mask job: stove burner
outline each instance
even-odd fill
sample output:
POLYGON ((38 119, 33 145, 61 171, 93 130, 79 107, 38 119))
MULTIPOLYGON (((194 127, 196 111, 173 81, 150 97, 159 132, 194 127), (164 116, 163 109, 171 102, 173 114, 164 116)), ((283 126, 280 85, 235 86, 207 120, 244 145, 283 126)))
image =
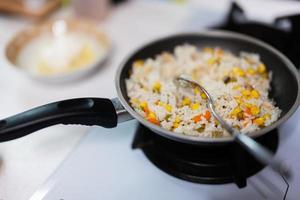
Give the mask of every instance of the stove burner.
POLYGON ((298 55, 300 51, 300 48, 298 44, 300 44, 300 14, 296 15, 284 16, 276 18, 273 24, 267 24, 255 21, 248 20, 242 8, 235 2, 233 2, 225 23, 213 28, 228 30, 238 32, 252 36, 260 39, 268 43, 278 49, 291 59, 298 69, 300 66, 300 58, 298 55))
MULTIPOLYGON (((263 167, 238 145, 234 143, 225 145, 213 146, 200 146, 181 143, 170 140, 156 134, 142 125, 139 125, 136 131, 135 137, 132 146, 133 149, 140 148, 149 160, 160 169, 171 175, 184 180, 197 183, 209 184, 213 184, 236 183, 239 188, 242 188, 246 186, 246 179, 260 171, 263 167)), ((259 142, 274 152, 275 152, 278 145, 278 132, 276 130, 256 139, 259 142)))

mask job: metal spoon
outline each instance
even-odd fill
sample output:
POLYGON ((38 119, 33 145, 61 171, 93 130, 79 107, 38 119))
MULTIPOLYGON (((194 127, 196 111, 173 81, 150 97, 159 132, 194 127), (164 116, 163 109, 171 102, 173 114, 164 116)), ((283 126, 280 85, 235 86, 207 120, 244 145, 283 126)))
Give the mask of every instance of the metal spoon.
POLYGON ((287 178, 291 178, 291 171, 281 160, 274 158, 274 154, 271 151, 255 141, 255 140, 245 134, 240 134, 237 130, 233 128, 224 120, 222 118, 216 111, 213 100, 209 93, 200 85, 196 81, 190 80, 184 76, 180 76, 175 79, 175 84, 182 87, 190 87, 190 86, 199 88, 207 97, 207 105, 215 118, 219 121, 222 126, 234 139, 237 142, 243 147, 255 158, 261 163, 265 165, 270 165, 272 169, 287 178))

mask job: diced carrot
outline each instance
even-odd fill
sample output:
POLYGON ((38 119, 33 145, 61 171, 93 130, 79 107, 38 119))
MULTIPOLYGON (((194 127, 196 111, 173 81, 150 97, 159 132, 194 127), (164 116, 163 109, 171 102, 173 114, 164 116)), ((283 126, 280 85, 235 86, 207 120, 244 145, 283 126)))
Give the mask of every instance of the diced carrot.
POLYGON ((202 115, 200 114, 201 115, 197 115, 192 118, 195 123, 200 122, 198 121, 202 121, 201 120, 202 115))
POLYGON ((150 111, 148 107, 146 107, 142 110, 147 114, 147 116, 150 111))
POLYGON ((156 117, 155 113, 151 112, 150 111, 147 117, 147 120, 152 123, 155 124, 160 125, 160 121, 156 119, 158 118, 156 117))
POLYGON ((211 117, 211 113, 208 111, 206 111, 204 115, 205 119, 208 121, 209 121, 211 117))
POLYGON ((246 114, 251 116, 252 115, 251 110, 249 107, 246 107, 245 111, 244 111, 246 114))
POLYGON ((149 117, 151 118, 147 118, 148 121, 154 124, 159 125, 160 125, 160 121, 155 118, 149 117))

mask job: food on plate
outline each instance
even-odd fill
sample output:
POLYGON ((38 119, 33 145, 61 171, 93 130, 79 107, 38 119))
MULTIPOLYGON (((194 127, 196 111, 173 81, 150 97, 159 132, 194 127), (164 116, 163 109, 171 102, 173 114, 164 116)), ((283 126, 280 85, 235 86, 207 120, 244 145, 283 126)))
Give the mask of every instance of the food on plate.
POLYGON ((96 63, 106 55, 107 51, 107 47, 99 42, 97 39, 85 33, 83 33, 79 32, 69 32, 56 36, 48 33, 42 34, 31 41, 22 49, 16 61, 17 65, 21 66, 32 73, 38 75, 59 75, 69 73, 78 70, 86 68, 96 63))
POLYGON ((136 60, 133 64, 129 77, 126 81, 127 92, 130 99, 130 103, 134 110, 150 122, 171 131, 193 136, 206 137, 227 137, 229 135, 212 115, 206 105, 206 96, 197 88, 181 88, 176 86, 173 80, 182 74, 190 76, 192 80, 196 81, 208 91, 214 100, 217 112, 233 127, 237 129, 242 133, 248 133, 260 129, 273 123, 279 118, 281 110, 276 106, 274 101, 268 97, 272 75, 267 69, 265 65, 260 59, 259 55, 253 53, 243 52, 237 55, 217 47, 205 47, 200 49, 195 46, 187 44, 183 44, 175 47, 173 53, 167 52, 163 52, 154 58, 149 58, 142 60, 136 60))

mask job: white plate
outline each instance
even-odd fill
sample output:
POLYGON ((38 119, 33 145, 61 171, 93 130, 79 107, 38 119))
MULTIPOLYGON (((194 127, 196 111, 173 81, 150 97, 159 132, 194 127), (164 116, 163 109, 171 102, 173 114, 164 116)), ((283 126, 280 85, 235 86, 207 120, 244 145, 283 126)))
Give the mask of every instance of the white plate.
POLYGON ((99 67, 103 65, 109 54, 111 49, 110 43, 105 33, 99 30, 96 25, 90 22, 74 19, 61 19, 51 21, 38 25, 32 27, 17 34, 9 43, 6 48, 6 57, 13 65, 29 76, 35 79, 46 82, 58 83, 72 81, 86 76, 96 71, 99 67), (44 51, 48 51, 49 58, 46 62, 51 62, 55 64, 56 61, 52 62, 56 56, 60 56, 59 62, 65 62, 61 55, 63 54, 68 61, 68 55, 65 51, 72 51, 74 46, 79 48, 84 47, 76 44, 77 39, 81 39, 80 38, 91 46, 92 51, 95 55, 96 58, 88 64, 83 65, 74 69, 69 68, 68 71, 55 72, 50 74, 37 72, 37 63, 44 51), (41 42, 41 38, 45 38, 45 43, 41 42), (62 52, 62 54, 56 54, 55 52, 62 52), (72 42, 69 41, 68 38, 72 38, 72 42), (72 48, 68 47, 73 44, 72 48))

